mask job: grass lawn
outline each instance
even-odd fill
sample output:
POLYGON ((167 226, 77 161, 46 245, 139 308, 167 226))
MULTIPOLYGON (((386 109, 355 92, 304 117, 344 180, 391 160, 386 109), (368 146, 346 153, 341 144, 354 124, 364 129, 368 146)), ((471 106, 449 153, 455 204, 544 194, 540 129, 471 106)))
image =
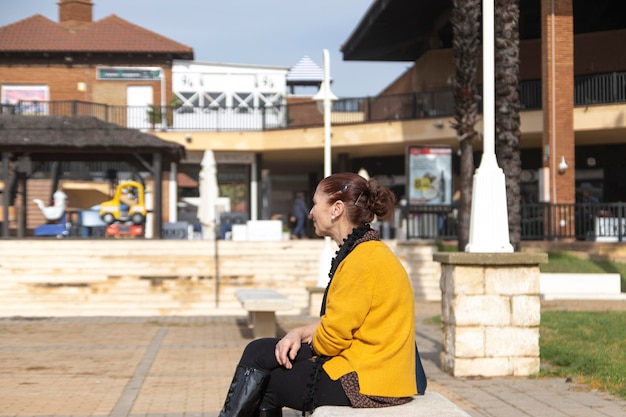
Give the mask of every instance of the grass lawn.
MULTIPOLYGON (((585 259, 569 254, 557 252, 555 253, 548 253, 548 263, 538 265, 541 272, 548 273, 619 273, 621 276, 621 292, 626 292, 626 263, 616 262, 605 260, 597 260, 585 259)), ((457 252, 457 246, 438 244, 438 250, 442 252, 457 252)))
POLYGON ((626 293, 626 263, 615 262, 606 260, 597 260, 583 259, 572 255, 561 253, 548 253, 549 260, 548 263, 538 265, 541 272, 550 273, 619 273, 621 276, 621 291, 626 293))
MULTIPOLYGON (((543 375, 553 375, 576 378, 594 388, 607 391, 626 399, 626 311, 614 312, 588 312, 555 311, 542 313, 540 333, 540 351, 543 375)), ((582 259, 573 255, 561 253, 549 253, 549 263, 539 265, 541 272, 611 273, 619 273, 621 277, 621 291, 626 293, 626 263, 598 260, 582 259)))
POLYGON ((626 400, 626 311, 605 312, 548 311, 542 313, 540 331, 540 354, 542 366, 541 375, 550 376, 570 377, 578 382, 584 383, 595 389, 610 392, 626 400))

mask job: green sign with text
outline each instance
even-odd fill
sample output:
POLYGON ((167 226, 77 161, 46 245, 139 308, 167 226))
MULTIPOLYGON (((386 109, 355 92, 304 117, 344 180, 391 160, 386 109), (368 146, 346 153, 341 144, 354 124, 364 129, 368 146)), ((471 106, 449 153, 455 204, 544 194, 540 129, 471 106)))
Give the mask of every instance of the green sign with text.
POLYGON ((149 80, 147 81, 156 80, 160 80, 161 70, 157 68, 136 68, 128 67, 124 68, 112 67, 107 68, 97 68, 97 78, 101 80, 149 80))

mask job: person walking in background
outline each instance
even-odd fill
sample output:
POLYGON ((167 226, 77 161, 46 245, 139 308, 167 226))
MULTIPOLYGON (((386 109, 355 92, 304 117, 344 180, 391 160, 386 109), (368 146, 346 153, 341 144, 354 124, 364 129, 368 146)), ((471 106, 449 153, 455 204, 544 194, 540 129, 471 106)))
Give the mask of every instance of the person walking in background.
POLYGON ((292 239, 299 239, 306 238, 306 222, 309 212, 308 207, 304 200, 304 193, 300 191, 295 193, 295 198, 293 204, 291 213, 290 220, 294 226, 292 232, 292 239))
POLYGON ((330 266, 329 279, 321 305, 320 318, 311 324, 293 329, 281 338, 260 338, 249 343, 242 354, 219 417, 282 416, 282 407, 308 412, 323 405, 369 408, 384 407, 408 403, 416 393, 424 394, 426 382, 415 342, 414 293, 408 274, 397 257, 369 225, 375 216, 384 217, 395 209, 395 197, 392 191, 354 173, 337 173, 325 178, 317 185, 310 214, 316 235, 333 239, 339 248, 330 266))

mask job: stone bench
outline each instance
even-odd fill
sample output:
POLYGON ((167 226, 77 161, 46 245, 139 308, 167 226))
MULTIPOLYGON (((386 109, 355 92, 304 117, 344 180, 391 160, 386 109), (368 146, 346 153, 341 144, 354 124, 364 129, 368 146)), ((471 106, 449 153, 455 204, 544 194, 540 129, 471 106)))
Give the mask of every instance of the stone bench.
POLYGON ((308 307, 309 315, 313 317, 318 317, 320 314, 321 305, 323 300, 323 296, 325 291, 325 287, 307 287, 308 297, 308 307))
POLYGON ((417 417, 470 417, 470 415, 450 401, 441 395, 435 392, 427 391, 425 395, 415 396, 413 401, 403 405, 380 408, 358 408, 335 406, 322 406, 315 409, 310 417, 417 417))
POLYGON ((236 295, 243 307, 248 313, 249 323, 252 328, 254 338, 269 337, 277 337, 276 311, 294 309, 293 303, 283 295, 273 290, 263 289, 247 289, 236 291, 236 295))

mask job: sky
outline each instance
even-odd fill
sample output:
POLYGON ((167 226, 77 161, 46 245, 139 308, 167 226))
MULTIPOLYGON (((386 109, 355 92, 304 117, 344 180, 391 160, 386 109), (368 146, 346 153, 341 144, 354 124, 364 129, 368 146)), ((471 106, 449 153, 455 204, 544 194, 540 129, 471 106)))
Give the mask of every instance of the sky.
MULTIPOLYGON (((94 21, 114 14, 130 22, 193 48, 196 61, 222 63, 292 67, 304 56, 308 56, 323 69, 323 50, 328 49, 333 93, 340 98, 373 96, 378 94, 404 72, 413 63, 352 61, 344 61, 340 49, 342 44, 347 41, 374 0, 263 0, 92 0, 94 21)), ((58 23, 58 0, 0 0, 0 26, 5 26, 36 14, 40 14, 58 23)))

